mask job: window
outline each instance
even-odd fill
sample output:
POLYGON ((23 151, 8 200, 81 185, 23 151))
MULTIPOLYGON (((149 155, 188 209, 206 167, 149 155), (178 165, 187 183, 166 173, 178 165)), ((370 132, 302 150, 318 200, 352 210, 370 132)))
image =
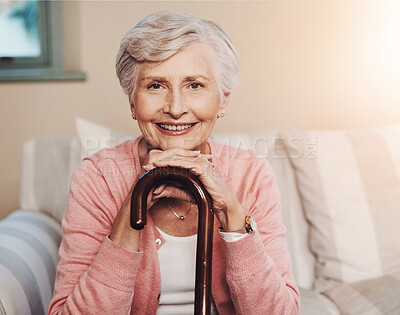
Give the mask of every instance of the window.
POLYGON ((0 81, 42 81, 65 80, 85 80, 85 73, 75 72, 66 72, 64 67, 62 34, 61 19, 61 1, 12 1, 0 2, 0 81))

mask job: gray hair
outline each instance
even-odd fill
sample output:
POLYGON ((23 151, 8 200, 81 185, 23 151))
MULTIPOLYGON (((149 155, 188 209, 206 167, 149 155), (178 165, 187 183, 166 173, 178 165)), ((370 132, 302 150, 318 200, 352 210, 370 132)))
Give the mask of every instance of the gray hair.
POLYGON ((219 87, 223 94, 229 93, 235 88, 237 84, 238 62, 237 53, 228 35, 222 28, 212 21, 201 19, 195 17, 173 12, 159 12, 150 15, 141 20, 138 24, 128 31, 121 41, 116 60, 116 72, 124 92, 131 98, 134 89, 138 65, 143 62, 162 62, 193 42, 203 42, 209 45, 212 49, 215 56, 217 69, 216 74, 219 87))

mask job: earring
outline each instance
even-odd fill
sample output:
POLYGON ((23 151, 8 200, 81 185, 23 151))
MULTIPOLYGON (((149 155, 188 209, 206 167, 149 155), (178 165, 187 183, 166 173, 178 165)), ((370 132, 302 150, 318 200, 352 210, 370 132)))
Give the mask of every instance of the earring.
MULTIPOLYGON (((136 120, 136 116, 132 114, 132 118, 135 120, 136 120)), ((133 109, 134 108, 134 104, 132 102, 131 104, 131 108, 133 109)))
POLYGON ((224 113, 220 113, 222 114, 217 115, 217 118, 223 118, 224 117, 224 113))

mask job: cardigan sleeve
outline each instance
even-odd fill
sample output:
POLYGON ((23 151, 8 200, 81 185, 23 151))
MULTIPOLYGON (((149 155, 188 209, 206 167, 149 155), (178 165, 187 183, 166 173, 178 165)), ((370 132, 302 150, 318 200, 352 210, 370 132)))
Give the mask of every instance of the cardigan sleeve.
POLYGON ((118 211, 116 203, 100 170, 91 160, 85 159, 74 173, 70 186, 65 215, 62 221, 63 237, 59 251, 60 260, 57 267, 54 295, 49 307, 48 314, 126 314, 130 312, 134 291, 135 280, 142 253, 129 251, 112 242, 108 237, 115 216, 118 211))
POLYGON ((238 314, 300 314, 300 297, 291 270, 291 262, 286 241, 286 230, 281 220, 281 214, 280 195, 276 179, 268 162, 264 159, 259 159, 253 164, 251 180, 246 197, 246 207, 257 223, 257 231, 247 237, 235 242, 223 242, 226 250, 226 277, 231 293, 232 299, 238 314))

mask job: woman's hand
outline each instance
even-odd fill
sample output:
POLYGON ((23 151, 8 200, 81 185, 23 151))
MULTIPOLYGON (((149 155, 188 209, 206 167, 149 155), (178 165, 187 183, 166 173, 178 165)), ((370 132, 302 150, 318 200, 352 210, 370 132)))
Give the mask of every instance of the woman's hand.
MULTIPOLYGON (((191 151, 179 149, 172 149, 174 150, 160 151, 165 153, 157 155, 156 158, 149 159, 147 164, 143 165, 144 170, 148 171, 156 167, 167 167, 167 166, 184 168, 189 170, 196 175, 197 175, 210 195, 213 201, 213 208, 216 215, 221 224, 222 228, 226 231, 238 230, 244 227, 244 220, 246 213, 235 195, 214 169, 214 166, 211 162, 212 155, 201 154, 199 151, 191 151)), ((161 185, 159 191, 163 191, 161 185)), ((168 189, 168 185, 165 189, 168 189)))
MULTIPOLYGON (((150 170, 155 167, 148 167, 149 165, 153 165, 158 161, 171 158, 178 157, 186 157, 184 156, 193 157, 201 156, 200 151, 192 151, 181 149, 175 149, 163 151, 162 150, 152 149, 148 154, 146 160, 142 164, 142 168, 138 177, 138 179, 146 172, 150 170)), ((184 189, 182 189, 177 186, 168 186, 163 184, 150 191, 149 196, 147 207, 149 209, 161 198, 173 198, 195 203, 195 201, 190 193, 189 193, 184 189)))
MULTIPOLYGON (((123 203, 114 221, 110 235, 112 241, 120 246, 132 251, 139 251, 140 231, 132 229, 130 223, 131 201, 132 192, 137 182, 142 175, 150 169, 143 166, 123 203)), ((169 197, 180 199, 191 202, 193 202, 193 197, 184 190, 171 186, 160 185, 160 186, 150 191, 147 203, 147 209, 150 209, 160 198, 169 197)), ((152 150, 148 153, 143 165, 153 165, 157 160, 168 159, 175 156, 180 156, 195 157, 200 155, 200 151, 190 151, 179 149, 174 149, 166 151, 156 150, 152 150)))

